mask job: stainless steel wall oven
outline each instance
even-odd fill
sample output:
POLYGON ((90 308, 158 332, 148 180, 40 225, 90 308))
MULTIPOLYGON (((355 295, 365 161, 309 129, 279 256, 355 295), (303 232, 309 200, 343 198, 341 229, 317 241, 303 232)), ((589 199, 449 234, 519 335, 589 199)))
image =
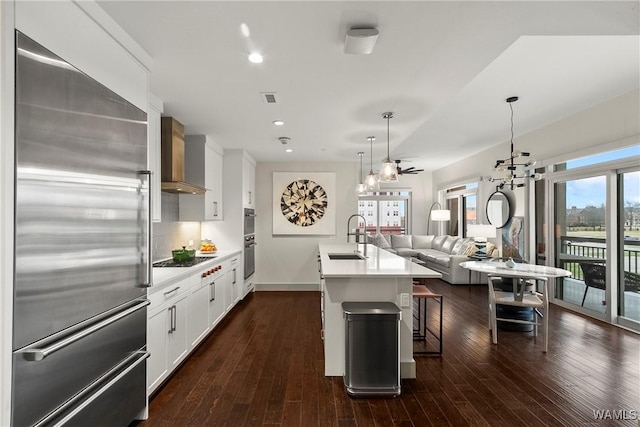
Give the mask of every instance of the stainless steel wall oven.
POLYGON ((257 244, 255 241, 255 234, 244 235, 244 279, 248 278, 255 273, 255 248, 257 244))
POLYGON ((251 235, 255 233, 255 217, 256 217, 254 209, 246 208, 244 210, 244 230, 243 234, 246 235, 251 235))

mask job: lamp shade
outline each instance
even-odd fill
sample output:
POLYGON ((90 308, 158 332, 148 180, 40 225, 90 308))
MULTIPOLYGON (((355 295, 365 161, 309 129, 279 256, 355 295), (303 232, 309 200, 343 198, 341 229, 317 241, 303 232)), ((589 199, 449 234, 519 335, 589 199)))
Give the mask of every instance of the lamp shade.
POLYGON ((469 237, 492 238, 496 238, 496 227, 492 225, 480 224, 469 224, 467 227, 467 234, 469 237))
POLYGON ((432 210, 431 213, 430 219, 434 221, 449 221, 450 219, 450 210, 445 210, 439 209, 441 210, 432 210))

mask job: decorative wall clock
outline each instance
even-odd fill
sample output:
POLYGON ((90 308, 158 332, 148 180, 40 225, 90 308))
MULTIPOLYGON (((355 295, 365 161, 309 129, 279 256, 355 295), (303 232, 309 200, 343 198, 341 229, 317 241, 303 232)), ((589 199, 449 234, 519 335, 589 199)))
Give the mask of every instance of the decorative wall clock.
POLYGON ((290 183, 283 191, 280 203, 281 212, 289 222, 297 226, 305 227, 313 225, 323 218, 328 205, 327 193, 321 185, 309 179, 300 179, 290 183))
POLYGON ((273 235, 314 235, 321 236, 336 235, 336 208, 335 204, 336 182, 336 174, 332 172, 273 172, 273 202, 272 207, 273 235))

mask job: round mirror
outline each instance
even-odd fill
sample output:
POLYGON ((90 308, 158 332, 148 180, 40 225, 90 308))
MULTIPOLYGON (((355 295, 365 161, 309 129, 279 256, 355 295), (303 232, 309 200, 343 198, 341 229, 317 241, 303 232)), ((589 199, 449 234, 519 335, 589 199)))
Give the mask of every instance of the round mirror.
POLYGON ((487 219, 491 225, 493 225, 497 228, 502 228, 507 224, 511 216, 511 209, 510 202, 506 194, 500 191, 494 191, 489 198, 487 202, 486 211, 487 219))

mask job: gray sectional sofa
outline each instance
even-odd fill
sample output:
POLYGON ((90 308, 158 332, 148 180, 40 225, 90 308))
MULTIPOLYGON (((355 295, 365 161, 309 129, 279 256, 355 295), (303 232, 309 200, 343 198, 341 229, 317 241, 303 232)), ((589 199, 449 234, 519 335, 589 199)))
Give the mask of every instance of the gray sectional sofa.
MULTIPOLYGON (((416 235, 375 235, 368 238, 370 243, 403 257, 414 258, 424 262, 426 267, 442 273, 442 279, 451 284, 468 284, 470 279, 469 271, 459 266, 461 262, 469 260, 469 256, 475 255, 476 248, 473 239, 447 235, 437 236, 430 235, 426 236, 416 235)), ((487 252, 488 256, 494 256, 497 251, 492 243, 487 243, 487 252)), ((478 274, 472 274, 472 280, 478 280, 478 274)))

